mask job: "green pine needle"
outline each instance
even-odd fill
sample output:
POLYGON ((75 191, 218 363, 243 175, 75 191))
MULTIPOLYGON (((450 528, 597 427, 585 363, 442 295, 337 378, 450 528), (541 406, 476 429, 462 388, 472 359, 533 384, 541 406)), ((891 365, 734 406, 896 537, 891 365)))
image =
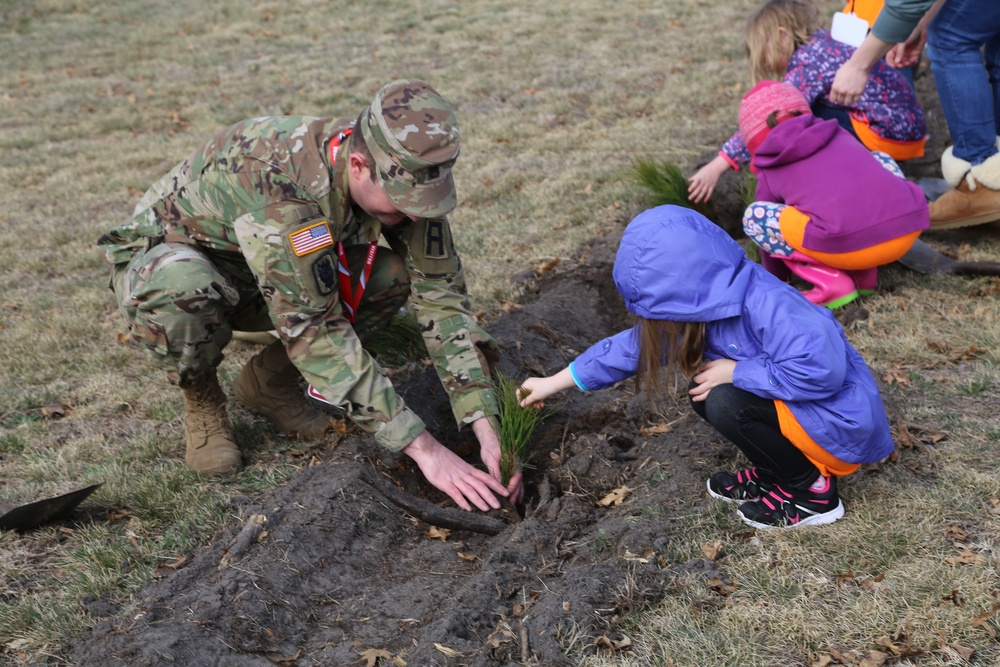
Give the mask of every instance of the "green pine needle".
POLYGON ((501 482, 506 485, 519 468, 534 468, 530 463, 530 453, 528 449, 532 434, 538 425, 552 413, 550 409, 531 407, 525 408, 520 406, 520 383, 503 373, 498 373, 494 382, 499 408, 499 433, 501 456, 501 482))
POLYGON ((635 181, 647 191, 647 201, 650 206, 675 205, 693 209, 707 216, 711 210, 711 205, 707 203, 696 203, 688 200, 688 190, 689 184, 680 168, 676 164, 667 161, 657 162, 650 158, 637 158, 633 165, 633 174, 635 181))

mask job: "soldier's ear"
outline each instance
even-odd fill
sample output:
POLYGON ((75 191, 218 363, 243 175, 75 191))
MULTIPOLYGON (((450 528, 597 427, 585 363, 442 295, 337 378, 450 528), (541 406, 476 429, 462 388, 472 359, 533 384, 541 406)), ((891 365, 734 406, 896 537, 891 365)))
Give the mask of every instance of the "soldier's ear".
POLYGON ((362 153, 350 153, 348 157, 348 168, 352 177, 359 178, 363 176, 367 176, 367 172, 371 169, 366 158, 362 153))

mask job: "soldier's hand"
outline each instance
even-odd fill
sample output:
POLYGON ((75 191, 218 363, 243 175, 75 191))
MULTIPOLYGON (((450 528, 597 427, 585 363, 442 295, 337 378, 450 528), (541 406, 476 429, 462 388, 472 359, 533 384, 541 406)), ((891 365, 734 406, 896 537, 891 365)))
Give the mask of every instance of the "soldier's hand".
POLYGON ((480 510, 499 509, 500 505, 494 494, 506 497, 509 493, 499 480, 487 473, 473 467, 435 439, 426 429, 406 447, 402 451, 412 458, 430 483, 453 499, 459 507, 468 511, 472 509, 470 502, 480 510))
MULTIPOLYGON (((499 438, 490 420, 485 417, 472 422, 472 428, 477 437, 481 447, 480 455, 490 474, 496 479, 502 481, 500 458, 501 452, 499 438)), ((508 500, 513 504, 519 504, 523 499, 524 493, 522 472, 519 468, 511 477, 507 484, 508 500)))

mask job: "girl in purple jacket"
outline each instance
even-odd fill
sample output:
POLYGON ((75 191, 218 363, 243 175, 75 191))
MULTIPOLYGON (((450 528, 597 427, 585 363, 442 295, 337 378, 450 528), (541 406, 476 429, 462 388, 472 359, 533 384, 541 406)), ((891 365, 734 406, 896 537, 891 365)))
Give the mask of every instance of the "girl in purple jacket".
MULTIPOLYGON (((810 0, 767 0, 748 19, 744 34, 753 84, 770 79, 788 82, 800 91, 816 116, 837 121, 871 151, 881 151, 900 161, 923 156, 926 128, 922 109, 912 86, 899 71, 880 60, 874 67, 861 99, 849 107, 834 105, 829 96, 836 70, 854 54, 855 48, 832 39, 828 30, 820 29, 817 10, 810 0)), ((750 162, 750 156, 742 134, 738 131, 722 147, 717 156, 690 178, 689 197, 694 202, 708 201, 722 175, 730 169, 738 170, 750 162)))
POLYGON ((837 478, 889 455, 893 449, 889 425, 873 375, 828 310, 816 307, 748 258, 741 247, 719 227, 691 209, 663 205, 638 215, 624 232, 613 269, 614 282, 636 320, 635 326, 593 345, 559 373, 546 378, 527 378, 523 383, 521 404, 527 406, 573 386, 585 391, 603 388, 633 376, 653 401, 664 393, 663 367, 680 370, 690 381, 689 399, 694 410, 743 451, 753 467, 736 472, 717 472, 706 482, 710 496, 739 505, 738 516, 752 526, 764 529, 831 523, 845 514, 837 489, 837 478))
POLYGON ((745 96, 739 110, 739 123, 752 158, 751 168, 757 176, 756 201, 747 208, 743 219, 744 231, 760 246, 763 265, 780 278, 787 278, 790 271, 814 286, 804 295, 815 304, 836 308, 876 289, 877 267, 898 260, 929 225, 929 209, 921 188, 905 179, 895 162, 887 154, 870 152, 832 120, 822 120, 812 115, 802 94, 790 84, 764 80, 745 96))

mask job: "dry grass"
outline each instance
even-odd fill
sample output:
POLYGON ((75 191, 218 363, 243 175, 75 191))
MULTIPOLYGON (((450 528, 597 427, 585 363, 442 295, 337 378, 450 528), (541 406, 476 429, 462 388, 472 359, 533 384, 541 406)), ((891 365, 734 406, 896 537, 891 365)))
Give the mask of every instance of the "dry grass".
MULTIPOLYGON (((643 199, 628 174, 636 155, 671 160, 688 172, 729 134, 746 77, 738 30, 753 1, 521 2, 506 0, 340 3, 259 1, 70 3, 62 0, 9 0, 0 7, 0 156, 0 497, 18 503, 101 480, 106 484, 89 502, 98 520, 75 528, 0 535, 0 660, 36 665, 57 651, 62 637, 94 623, 81 605, 88 595, 122 603, 161 566, 193 553, 227 522, 232 494, 263 495, 298 465, 264 426, 237 411, 236 429, 251 451, 251 466, 231 480, 205 481, 182 467, 180 398, 144 358, 116 342, 121 323, 106 287, 107 269, 93 245, 100 233, 126 216, 141 191, 217 128, 252 115, 290 113, 356 115, 383 81, 408 75, 429 79, 458 106, 464 148, 457 172, 460 206, 453 217, 476 305, 490 312, 516 292, 506 278, 529 265, 567 255, 614 220, 630 217, 643 199), (42 408, 58 403, 69 410, 60 420, 46 418, 42 408)), ((807 655, 884 650, 881 637, 926 651, 895 664, 962 665, 959 646, 976 648, 981 664, 1000 662, 995 615, 975 623, 999 598, 996 554, 1000 422, 996 414, 998 307, 996 280, 923 276, 887 270, 887 289, 867 302, 871 316, 848 333, 879 373, 892 379, 889 393, 915 425, 948 434, 928 452, 908 449, 897 464, 844 484, 850 519, 825 529, 743 538, 728 512, 699 517, 671 549, 678 562, 700 555, 700 545, 723 536, 730 555, 722 563, 739 587, 724 599, 696 581, 677 581, 676 592, 634 626, 635 657, 587 658, 589 665, 804 665, 807 655), (949 565, 966 548, 980 560, 949 565)), ((976 231, 937 237, 977 260, 1000 256, 998 234, 976 231)), ((230 379, 253 349, 235 344, 221 370, 230 379)))

